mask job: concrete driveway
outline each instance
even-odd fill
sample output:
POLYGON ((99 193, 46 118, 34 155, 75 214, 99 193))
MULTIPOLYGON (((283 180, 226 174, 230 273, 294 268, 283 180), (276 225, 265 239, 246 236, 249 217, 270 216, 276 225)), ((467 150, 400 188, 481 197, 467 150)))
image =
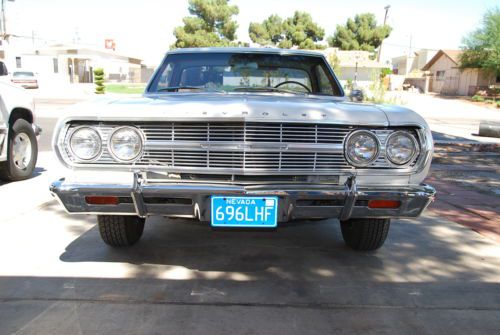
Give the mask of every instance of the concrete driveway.
POLYGON ((354 252, 343 245, 337 220, 293 222, 275 232, 213 232, 207 227, 190 221, 149 218, 143 238, 134 248, 112 249, 101 243, 93 216, 67 216, 54 201, 46 206, 1 223, 0 248, 0 334, 108 334, 112 333, 129 334, 151 333, 164 334, 307 334, 312 333, 435 334, 439 333, 472 334, 496 333, 500 327, 500 246, 464 227, 429 214, 417 220, 397 220, 393 222, 388 240, 383 248, 373 253, 354 252))

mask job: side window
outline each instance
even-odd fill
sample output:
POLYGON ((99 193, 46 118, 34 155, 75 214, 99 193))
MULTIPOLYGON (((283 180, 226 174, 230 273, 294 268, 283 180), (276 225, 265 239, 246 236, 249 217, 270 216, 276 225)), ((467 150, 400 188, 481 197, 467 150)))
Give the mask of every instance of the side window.
POLYGON ((168 63, 165 69, 161 75, 159 80, 158 82, 157 89, 160 89, 169 87, 172 77, 173 71, 173 67, 171 63, 168 63))
POLYGON ((436 80, 439 81, 443 81, 445 78, 445 71, 437 71, 436 74, 436 80))
POLYGON ((322 65, 317 65, 315 69, 316 75, 318 80, 319 90, 320 93, 328 95, 332 95, 334 94, 332 85, 330 80, 324 69, 322 65))
POLYGON ((0 76, 4 76, 8 75, 8 71, 4 63, 0 61, 0 76))

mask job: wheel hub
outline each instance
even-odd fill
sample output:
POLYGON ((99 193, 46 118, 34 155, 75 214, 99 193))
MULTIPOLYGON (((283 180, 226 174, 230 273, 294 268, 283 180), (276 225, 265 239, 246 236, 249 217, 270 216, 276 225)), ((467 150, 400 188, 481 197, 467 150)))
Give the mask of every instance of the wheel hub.
POLYGON ((31 161, 32 152, 32 148, 31 141, 29 137, 26 133, 20 133, 15 136, 13 140, 12 155, 12 159, 14 164, 17 168, 22 170, 26 169, 29 165, 31 161))

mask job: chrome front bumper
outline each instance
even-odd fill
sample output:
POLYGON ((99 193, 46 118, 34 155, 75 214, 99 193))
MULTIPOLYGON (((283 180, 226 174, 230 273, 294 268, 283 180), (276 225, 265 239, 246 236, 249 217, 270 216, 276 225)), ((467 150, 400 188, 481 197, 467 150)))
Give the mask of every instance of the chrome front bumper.
POLYGON ((274 195, 279 197, 279 210, 278 221, 285 222, 291 219, 326 218, 338 218, 343 221, 352 218, 376 218, 417 217, 431 203, 435 195, 435 189, 425 184, 416 186, 358 187, 354 176, 350 177, 344 185, 312 184, 271 184, 243 185, 212 183, 186 183, 145 180, 140 173, 135 175, 130 183, 91 184, 67 181, 62 179, 53 183, 50 187, 51 194, 56 197, 69 213, 83 214, 134 215, 142 217, 153 215, 188 217, 197 218, 202 221, 210 221, 210 195, 242 195, 253 196, 274 195), (89 196, 111 196, 118 197, 120 203, 112 205, 89 205, 85 198, 89 196), (400 201, 399 208, 368 208, 368 200, 393 200, 400 201))

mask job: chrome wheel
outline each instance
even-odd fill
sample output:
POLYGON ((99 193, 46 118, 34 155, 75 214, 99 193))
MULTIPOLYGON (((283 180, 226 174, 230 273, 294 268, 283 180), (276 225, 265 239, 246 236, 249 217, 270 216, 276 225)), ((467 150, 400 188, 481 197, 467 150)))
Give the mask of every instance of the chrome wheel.
POLYGON ((32 157, 32 148, 31 141, 29 137, 26 133, 20 133, 15 136, 13 140, 12 151, 12 160, 14 164, 18 169, 22 170, 26 169, 29 165, 31 161, 32 157))

